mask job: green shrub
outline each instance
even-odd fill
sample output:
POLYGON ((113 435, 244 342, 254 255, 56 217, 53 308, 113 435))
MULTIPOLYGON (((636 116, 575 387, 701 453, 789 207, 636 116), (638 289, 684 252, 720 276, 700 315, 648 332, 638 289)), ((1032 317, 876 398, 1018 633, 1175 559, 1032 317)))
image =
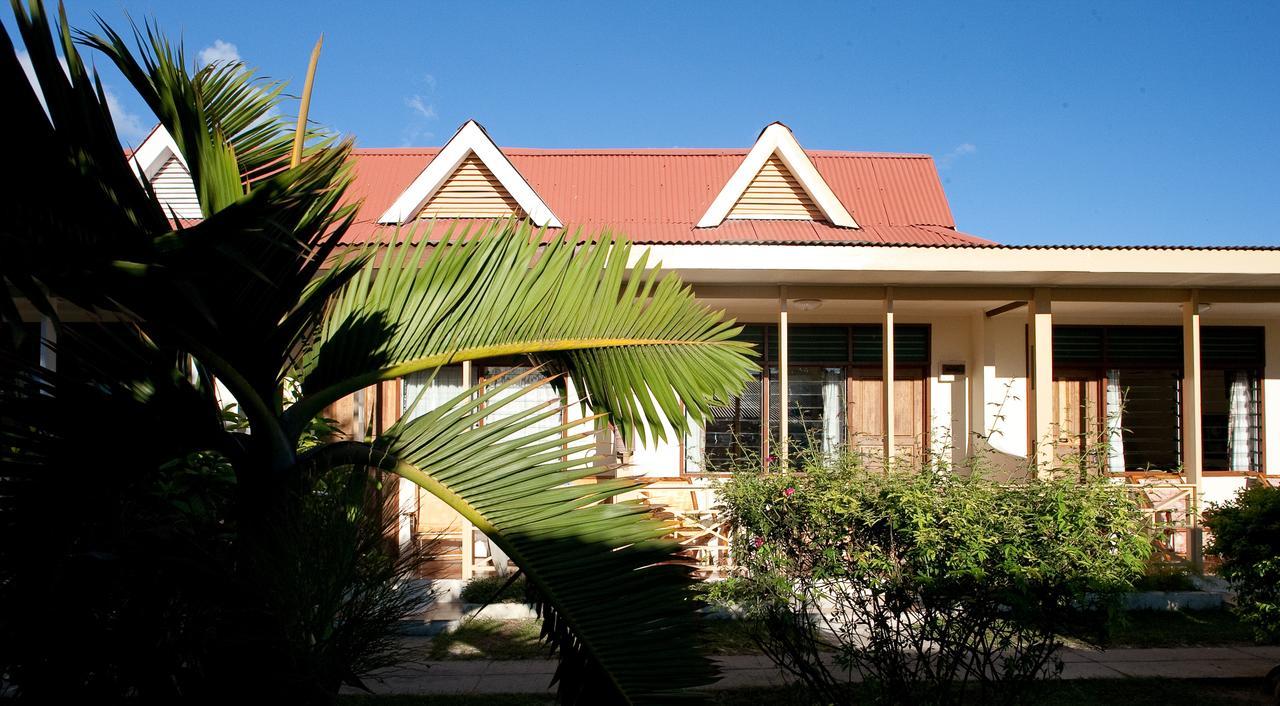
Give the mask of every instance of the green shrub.
POLYGON ((1280 489, 1261 486, 1243 489, 1230 501, 1224 504, 1211 506, 1205 513, 1204 524, 1213 534, 1208 552, 1222 558, 1221 575, 1232 583, 1237 592, 1237 608, 1242 620, 1252 627, 1257 640, 1263 642, 1280 642, 1280 489))
POLYGON ((507 587, 503 588, 510 577, 487 576, 470 579, 461 589, 460 596, 464 603, 480 604, 493 603, 522 603, 527 602, 525 580, 523 576, 519 576, 507 587))
POLYGON ((1135 582, 1134 591, 1194 591, 1201 590, 1195 585, 1187 568, 1177 567, 1167 568, 1163 567, 1150 567, 1148 573, 1135 582))
POLYGON ((740 572, 712 589, 715 599, 734 604, 764 628, 754 634, 764 652, 830 703, 848 702, 850 675, 860 672, 870 688, 892 703, 953 703, 965 699, 1017 699, 1018 684, 1061 673, 1056 652, 1066 634, 1093 645, 1102 639, 1116 600, 1142 573, 1151 548, 1134 502, 1118 487, 1100 478, 1033 480, 1009 486, 982 477, 922 470, 868 471, 855 456, 832 459, 809 458, 799 471, 740 470, 720 488, 727 513, 737 530, 734 541, 740 572), (835 655, 835 669, 822 656, 828 650, 835 655))

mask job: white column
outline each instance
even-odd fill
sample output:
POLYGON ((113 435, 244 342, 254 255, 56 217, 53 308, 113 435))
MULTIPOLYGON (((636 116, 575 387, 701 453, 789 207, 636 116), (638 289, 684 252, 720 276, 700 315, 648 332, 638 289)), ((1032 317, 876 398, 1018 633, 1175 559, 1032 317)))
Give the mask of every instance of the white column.
POLYGON ((1051 294, 1049 289, 1037 288, 1028 306, 1028 342, 1030 349, 1028 357, 1031 367, 1028 373, 1028 454, 1040 474, 1052 469, 1054 452, 1052 423, 1053 419, 1052 325, 1051 294))
POLYGON ((1190 558, 1196 571, 1203 569, 1202 536, 1198 515, 1203 486, 1201 375, 1200 305, 1198 290, 1192 290, 1188 301, 1182 305, 1183 321, 1183 354, 1182 415, 1182 461, 1185 482, 1195 487, 1195 506, 1189 520, 1191 525, 1190 538, 1190 558))
POLYGON ((893 291, 891 287, 886 287, 883 303, 882 338, 882 414, 884 428, 883 443, 883 454, 886 466, 888 467, 894 455, 894 436, 896 419, 895 400, 894 337, 894 308, 893 291))
POLYGON ((969 386, 969 433, 966 447, 971 458, 982 450, 981 439, 990 434, 986 424, 986 405, 985 326, 987 317, 981 310, 972 318, 970 340, 970 352, 967 364, 967 371, 969 386))
MULTIPOLYGON (((474 536, 474 527, 471 521, 465 517, 460 516, 461 524, 461 576, 464 581, 471 579, 474 573, 475 559, 474 536)), ((467 388, 475 384, 472 372, 472 361, 462 361, 462 387, 467 388)))
POLYGON ((788 458, 789 446, 789 332, 787 287, 784 285, 779 287, 779 307, 778 368, 779 432, 777 457, 785 464, 788 458))

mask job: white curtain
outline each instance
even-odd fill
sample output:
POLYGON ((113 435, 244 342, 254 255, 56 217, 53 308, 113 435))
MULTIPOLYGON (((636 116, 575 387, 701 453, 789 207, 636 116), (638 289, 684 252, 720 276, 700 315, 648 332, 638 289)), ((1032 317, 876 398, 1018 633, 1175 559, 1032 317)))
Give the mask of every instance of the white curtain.
POLYGON ((704 428, 689 414, 687 418, 688 431, 685 436, 684 447, 685 473, 690 474, 696 474, 703 472, 705 454, 704 428))
MULTIPOLYGON (((559 402, 559 394, 551 384, 542 384, 541 386, 486 416, 486 420, 494 421, 516 415, 552 400, 559 402)), ((527 372, 529 368, 490 367, 486 366, 480 371, 490 387, 502 384, 513 377, 527 372)), ((560 415, 554 415, 518 432, 521 436, 527 436, 553 429, 561 425, 562 421, 560 415)), ((527 374, 521 381, 520 387, 535 385, 543 381, 546 377, 540 373, 527 374)), ((516 390, 512 387, 503 396, 513 394, 516 390)))
POLYGON ((1228 436, 1230 466, 1228 470, 1239 471, 1253 470, 1254 446, 1252 398, 1252 382, 1248 373, 1236 372, 1231 380, 1229 403, 1228 436))
POLYGON ((464 389, 461 366, 445 366, 437 370, 410 374, 403 379, 402 390, 402 414, 408 419, 416 418, 436 408, 462 393, 464 389))
POLYGON ((1126 471, 1125 462, 1122 421, 1123 403, 1123 393, 1120 383, 1120 371, 1115 369, 1109 369, 1107 373, 1105 396, 1106 410, 1106 438, 1108 445, 1107 469, 1111 472, 1120 473, 1126 471))
POLYGON ((842 443, 843 411, 843 389, 844 379, 843 370, 838 368, 824 370, 822 386, 823 421, 822 438, 822 449, 824 454, 834 454, 842 443))
MULTIPOLYGON (((494 421, 516 415, 552 400, 559 404, 560 398, 559 394, 551 384, 544 384, 485 416, 486 421, 494 421)), ((523 367, 510 367, 486 366, 481 369, 481 374, 485 379, 488 387, 499 385, 522 373, 526 373, 530 369, 523 367)), ((546 433, 563 424, 561 415, 553 415, 516 433, 526 437, 536 435, 540 432, 546 433)), ((509 559, 497 544, 489 542, 489 549, 495 570, 499 576, 507 576, 510 570, 509 559)), ((522 378, 519 387, 535 386, 546 378, 540 373, 531 373, 522 378)), ((509 389, 500 396, 512 395, 516 390, 509 389)))
MULTIPOLYGON (((402 392, 401 411, 406 420, 418 417, 440 406, 462 393, 464 389, 461 366, 446 366, 437 370, 410 374, 403 379, 401 388, 402 392)), ((418 486, 407 479, 401 478, 398 482, 398 502, 399 506, 398 541, 403 548, 411 542, 413 534, 412 519, 418 508, 418 486)))

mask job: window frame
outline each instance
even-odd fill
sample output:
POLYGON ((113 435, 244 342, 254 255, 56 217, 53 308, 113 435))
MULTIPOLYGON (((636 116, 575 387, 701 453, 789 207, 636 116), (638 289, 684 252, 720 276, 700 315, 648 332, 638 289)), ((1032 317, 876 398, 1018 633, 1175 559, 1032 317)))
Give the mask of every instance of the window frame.
MULTIPOLYGON (((877 372, 883 381, 883 362, 855 362, 855 342, 858 330, 883 332, 882 325, 874 323, 855 322, 851 323, 801 323, 788 325, 789 333, 808 328, 843 328, 845 333, 846 353, 845 360, 806 360, 799 362, 789 360, 789 367, 842 368, 844 383, 843 436, 845 446, 849 441, 854 383, 865 378, 855 378, 854 371, 877 372)), ((921 381, 921 403, 918 411, 921 415, 920 454, 922 461, 930 456, 932 437, 931 394, 932 364, 932 323, 895 323, 895 333, 909 328, 922 331, 924 344, 923 361, 901 362, 895 360, 895 381, 907 379, 921 381), (907 378, 899 375, 899 371, 909 371, 914 377, 907 378)), ((770 371, 779 362, 770 356, 777 345, 776 341, 778 326, 775 322, 741 322, 744 326, 759 327, 761 333, 757 363, 760 367, 761 386, 760 448, 754 450, 767 465, 772 451, 773 421, 770 414, 773 380, 770 371)), ((702 445, 704 453, 704 467, 695 473, 688 473, 687 442, 682 434, 679 445, 679 468, 682 476, 727 476, 730 472, 708 470, 705 466, 706 445, 705 438, 702 445)))
MULTIPOLYGON (((1060 362, 1055 360, 1053 366, 1053 380, 1080 380, 1082 375, 1094 375, 1094 381, 1105 384, 1107 370, 1172 370, 1177 372, 1177 394, 1180 399, 1184 392, 1186 375, 1182 361, 1172 362, 1159 360, 1144 364, 1111 358, 1110 333, 1116 329, 1158 329, 1170 332, 1181 329, 1177 326, 1154 324, 1053 324, 1055 334, 1060 329, 1100 329, 1102 333, 1102 359, 1092 364, 1081 361, 1060 362)), ((1266 368, 1265 327, 1260 325, 1221 325, 1217 326, 1201 326, 1201 332, 1222 333, 1232 330, 1243 330, 1261 337, 1260 357, 1254 360, 1224 359, 1207 359, 1202 343, 1200 371, 1245 371, 1254 374, 1257 381, 1257 388, 1259 463, 1260 471, 1212 469, 1204 463, 1205 448, 1201 449, 1202 476, 1211 477, 1247 477, 1267 474, 1266 404, 1265 393, 1266 368)), ((1127 470, 1122 473, 1106 471, 1112 477, 1149 476, 1158 473, 1173 476, 1179 474, 1174 471, 1127 470)), ((1106 425, 1105 393, 1099 396, 1099 411, 1094 432, 1103 433, 1106 425)), ((1203 398, 1205 381, 1202 374, 1200 392, 1203 398)), ((1203 431, 1203 404, 1200 423, 1203 431)), ((1181 417, 1179 416, 1179 438, 1181 435, 1181 417)), ((1055 344, 1055 359, 1058 348, 1055 344)))

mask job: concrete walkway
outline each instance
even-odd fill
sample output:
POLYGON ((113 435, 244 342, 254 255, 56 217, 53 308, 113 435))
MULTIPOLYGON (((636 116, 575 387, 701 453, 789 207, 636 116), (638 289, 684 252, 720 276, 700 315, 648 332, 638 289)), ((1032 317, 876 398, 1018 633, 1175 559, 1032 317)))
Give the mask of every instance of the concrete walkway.
MULTIPOLYGON (((1116 649, 1101 651, 1068 649, 1063 654, 1065 679, 1111 679, 1133 677, 1161 677, 1173 679, 1234 678, 1263 678, 1274 667, 1280 664, 1280 647, 1241 646, 1149 649, 1116 649)), ((366 683, 374 692, 380 694, 540 693, 553 691, 549 685, 556 664, 553 660, 459 661, 426 661, 404 665, 385 672, 366 683)), ((717 658, 723 677, 707 689, 729 689, 784 685, 791 680, 763 656, 731 656, 717 658)))

